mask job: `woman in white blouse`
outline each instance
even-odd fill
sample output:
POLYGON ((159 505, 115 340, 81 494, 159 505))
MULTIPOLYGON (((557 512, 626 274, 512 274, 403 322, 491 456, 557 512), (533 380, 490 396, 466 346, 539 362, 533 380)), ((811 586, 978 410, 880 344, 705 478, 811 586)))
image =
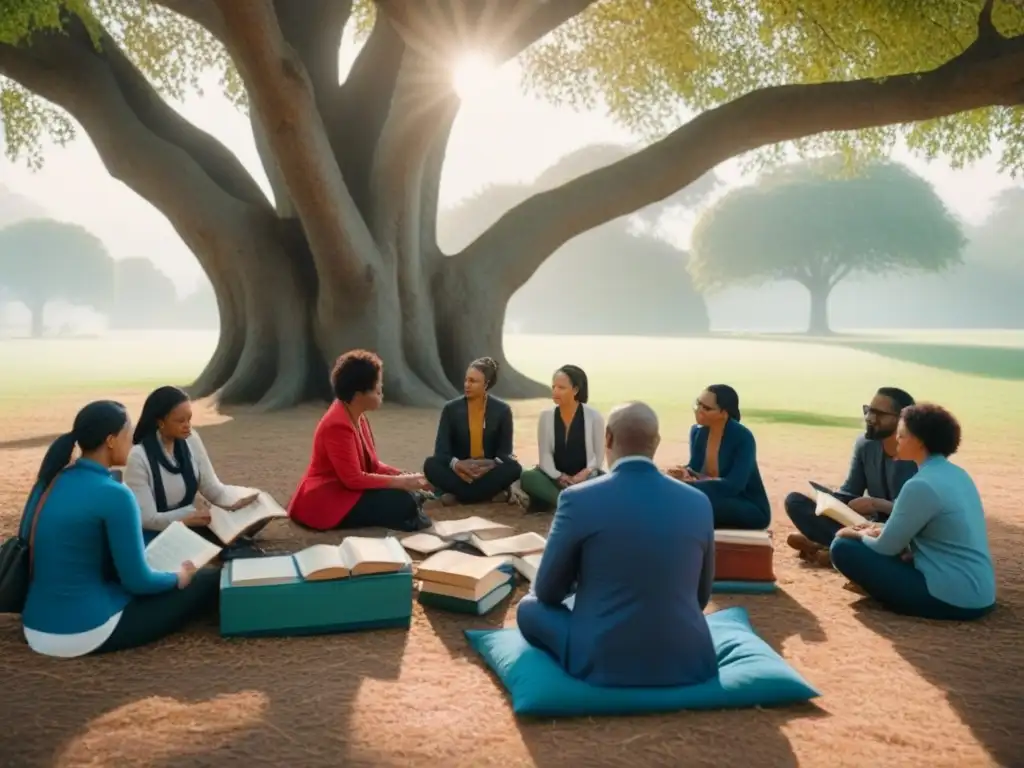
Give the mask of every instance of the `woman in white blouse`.
POLYGON ((557 407, 541 413, 538 422, 538 443, 539 463, 537 467, 523 472, 520 481, 520 490, 527 498, 530 511, 553 509, 562 489, 579 483, 600 474, 605 456, 604 422, 600 413, 588 405, 588 381, 585 372, 577 366, 564 365, 554 373, 552 383, 552 397, 557 407))
MULTIPOLYGON (((176 387, 164 386, 155 390, 147 397, 134 431, 132 447, 124 471, 124 482, 136 496, 140 508, 144 538, 147 543, 173 522, 180 521, 214 543, 222 543, 208 528, 211 503, 226 509, 240 509, 256 500, 258 493, 234 502, 238 495, 218 478, 204 445, 197 432, 191 428, 192 408, 188 394, 176 387)), ((244 537, 231 550, 254 550, 251 540, 244 537)))

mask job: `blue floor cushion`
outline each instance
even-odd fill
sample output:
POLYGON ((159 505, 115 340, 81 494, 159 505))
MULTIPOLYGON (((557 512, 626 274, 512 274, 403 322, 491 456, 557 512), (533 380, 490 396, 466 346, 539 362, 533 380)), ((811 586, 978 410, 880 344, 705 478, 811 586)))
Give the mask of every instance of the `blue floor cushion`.
POLYGON ((549 654, 530 645, 516 628, 493 630, 465 630, 469 643, 498 677, 511 696, 513 709, 517 715, 562 716, 623 715, 691 709, 695 710, 777 706, 806 701, 821 695, 753 631, 744 607, 732 607, 709 615, 707 619, 717 654, 719 673, 716 678, 698 685, 673 688, 619 688, 594 686, 569 676, 549 654))
POLYGON ((716 580, 713 584, 713 594, 766 594, 775 592, 777 588, 776 582, 732 581, 733 580, 716 580))

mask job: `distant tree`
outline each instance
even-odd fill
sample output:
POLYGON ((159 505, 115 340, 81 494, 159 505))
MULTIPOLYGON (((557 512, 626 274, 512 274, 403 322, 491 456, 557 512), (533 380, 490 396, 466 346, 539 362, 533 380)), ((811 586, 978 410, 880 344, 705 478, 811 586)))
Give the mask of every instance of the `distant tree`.
POLYGON ((991 268, 1001 274, 1017 278, 1024 277, 1024 188, 1015 186, 1002 191, 993 204, 992 210, 983 223, 971 231, 968 248, 972 260, 991 268))
POLYGON ((24 219, 39 218, 46 218, 46 210, 29 198, 16 193, 0 183, 0 228, 5 227, 24 219))
POLYGON ((213 287, 209 282, 203 281, 199 287, 178 302, 178 316, 175 327, 206 330, 219 328, 219 319, 217 300, 213 287))
POLYGON ((871 163, 850 177, 842 175, 838 158, 799 163, 764 176, 755 185, 732 190, 708 209, 693 229, 691 271, 697 286, 710 291, 744 283, 757 285, 780 280, 793 280, 807 288, 811 301, 809 334, 829 334, 827 306, 831 290, 853 272, 873 274, 918 271, 939 271, 960 262, 965 241, 960 225, 928 183, 905 166, 891 162, 871 163))
POLYGON ((90 306, 104 313, 112 304, 114 289, 114 264, 102 241, 81 226, 49 219, 30 219, 0 229, 0 283, 30 310, 32 334, 36 338, 43 334, 45 305, 50 301, 63 300, 69 303, 90 306))
MULTIPOLYGON (((674 335, 706 332, 710 326, 704 297, 694 290, 686 266, 688 255, 656 237, 631 233, 628 218, 617 219, 571 239, 535 270, 524 271, 513 284, 517 289, 507 300, 506 323, 524 333, 674 335)), ((437 239, 445 250, 459 251, 512 208, 533 195, 552 189, 628 155, 629 147, 612 144, 588 145, 561 158, 529 184, 493 184, 440 214, 437 239)), ((655 225, 667 210, 696 206, 720 183, 712 171, 660 203, 644 208, 634 216, 647 226, 655 225)))
POLYGON ((120 329, 137 329, 170 328, 180 326, 177 291, 171 279, 147 258, 136 257, 115 261, 115 295, 110 317, 111 326, 120 329))

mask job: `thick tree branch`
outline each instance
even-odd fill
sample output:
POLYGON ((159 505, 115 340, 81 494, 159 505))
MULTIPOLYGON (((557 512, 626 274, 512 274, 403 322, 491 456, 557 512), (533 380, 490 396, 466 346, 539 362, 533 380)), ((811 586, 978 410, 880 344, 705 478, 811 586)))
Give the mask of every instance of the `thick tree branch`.
POLYGON ((344 31, 352 10, 352 0, 274 0, 273 6, 284 40, 296 51, 307 72, 319 107, 326 118, 326 111, 334 101, 339 85, 338 58, 344 31))
POLYGON ((152 0, 158 5, 162 6, 191 20, 204 28, 219 40, 223 40, 225 29, 223 17, 213 0, 152 0))
POLYGON ((580 233, 664 199, 693 182, 720 163, 750 150, 826 132, 855 130, 922 121, 993 106, 1010 106, 1024 103, 1024 35, 1009 39, 980 38, 959 56, 934 70, 876 79, 773 87, 757 90, 704 113, 648 147, 620 161, 588 173, 550 191, 539 193, 512 209, 455 258, 454 267, 468 266, 478 259, 513 291, 524 283, 553 251, 580 233))
POLYGON ((520 11, 525 7, 527 12, 508 36, 497 41, 492 53, 500 61, 512 59, 548 34, 584 11, 597 0, 504 0, 504 5, 512 7, 512 12, 520 11))
POLYGON ((283 36, 270 0, 248 0, 244 3, 216 0, 227 23, 227 43, 242 72, 253 105, 264 124, 267 141, 276 157, 291 199, 306 232, 320 279, 333 284, 350 286, 354 294, 364 292, 374 277, 373 268, 379 263, 371 236, 347 189, 332 151, 311 84, 299 57, 283 36))
POLYGON ((323 114, 327 123, 332 147, 351 195, 364 218, 369 219, 371 208, 371 171, 379 140, 389 113, 406 49, 403 40, 385 14, 378 13, 369 37, 359 53, 345 82, 323 114))

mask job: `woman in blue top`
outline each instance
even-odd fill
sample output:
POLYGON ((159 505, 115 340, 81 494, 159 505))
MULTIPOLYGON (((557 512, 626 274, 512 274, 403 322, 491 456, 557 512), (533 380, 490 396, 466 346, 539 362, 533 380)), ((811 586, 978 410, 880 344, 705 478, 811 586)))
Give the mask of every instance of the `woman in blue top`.
POLYGON ((96 401, 84 407, 75 418, 72 431, 57 438, 46 452, 23 514, 20 533, 31 542, 32 575, 22 616, 25 639, 33 650, 44 655, 69 658, 145 645, 179 629, 190 617, 215 604, 218 593, 218 572, 211 569, 198 570, 186 561, 177 573, 152 571, 145 559, 139 508, 132 492, 112 477, 110 467, 124 464, 132 444, 131 422, 123 405, 110 401, 96 401), (68 467, 76 443, 81 448, 81 457, 68 467))
POLYGON ((969 620, 981 617, 994 608, 996 593, 994 568, 990 553, 982 501, 974 482, 964 470, 947 459, 958 450, 962 429, 954 416, 938 405, 922 404, 904 408, 897 432, 897 458, 917 462, 918 474, 903 486, 888 521, 840 529, 830 549, 833 566, 864 592, 896 613, 940 620, 969 620))
POLYGON ((732 387, 722 384, 708 386, 694 403, 695 423, 690 432, 690 460, 689 465, 668 469, 670 475, 704 492, 712 503, 715 529, 768 529, 771 519, 770 503, 758 468, 756 457, 756 442, 752 433, 740 423, 741 417, 738 394, 732 387))

